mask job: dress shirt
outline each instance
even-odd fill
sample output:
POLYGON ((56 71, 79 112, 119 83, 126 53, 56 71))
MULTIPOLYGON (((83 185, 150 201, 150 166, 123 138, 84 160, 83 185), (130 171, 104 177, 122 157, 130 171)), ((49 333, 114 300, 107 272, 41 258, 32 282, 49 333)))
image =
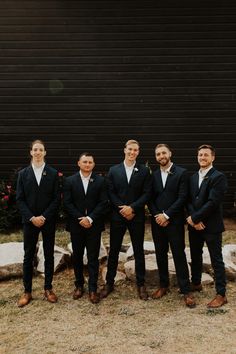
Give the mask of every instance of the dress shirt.
POLYGON ((136 162, 132 165, 131 166, 127 166, 127 165, 124 160, 124 165, 125 169, 128 182, 129 183, 134 169, 136 162))
MULTIPOLYGON (((162 169, 161 167, 160 171, 161 169, 161 175, 163 186, 164 189, 165 187, 167 178, 170 172, 171 166, 172 168, 173 163, 171 163, 169 167, 166 169, 162 169)), ((169 220, 169 216, 163 211, 163 214, 167 220, 169 220)))
POLYGON ((198 173, 199 175, 199 189, 201 185, 203 180, 204 180, 204 179, 206 175, 210 170, 213 166, 212 164, 211 166, 206 169, 200 169, 198 173))
MULTIPOLYGON (((91 175, 92 173, 86 177, 80 172, 82 171, 79 171, 82 182, 84 189, 85 194, 87 193, 88 185, 90 181, 91 175)), ((89 216, 86 216, 90 223, 91 225, 93 221, 89 216)))
POLYGON ((37 184, 39 185, 41 180, 43 171, 45 166, 45 163, 39 167, 35 166, 32 162, 32 166, 36 180, 37 180, 37 184))

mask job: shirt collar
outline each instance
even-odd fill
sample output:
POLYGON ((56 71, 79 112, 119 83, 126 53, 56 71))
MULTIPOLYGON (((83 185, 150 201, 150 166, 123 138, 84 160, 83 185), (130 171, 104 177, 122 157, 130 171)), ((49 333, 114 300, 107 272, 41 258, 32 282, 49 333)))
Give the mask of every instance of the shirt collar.
POLYGON ((81 171, 79 171, 81 179, 84 180, 90 180, 92 173, 92 172, 86 177, 83 175, 81 171))
POLYGON ((173 161, 167 169, 162 169, 161 167, 161 172, 166 173, 168 173, 173 165, 173 161))
POLYGON ((212 164, 211 166, 206 169, 200 169, 199 171, 199 175, 202 177, 206 176, 206 174, 210 171, 213 166, 212 164))
POLYGON ((40 166, 39 167, 35 166, 33 163, 31 164, 34 171, 37 170, 43 170, 45 166, 45 163, 44 163, 40 166))
POLYGON ((125 169, 130 169, 130 170, 134 168, 136 164, 136 160, 131 166, 128 166, 125 162, 124 160, 124 165, 125 169))

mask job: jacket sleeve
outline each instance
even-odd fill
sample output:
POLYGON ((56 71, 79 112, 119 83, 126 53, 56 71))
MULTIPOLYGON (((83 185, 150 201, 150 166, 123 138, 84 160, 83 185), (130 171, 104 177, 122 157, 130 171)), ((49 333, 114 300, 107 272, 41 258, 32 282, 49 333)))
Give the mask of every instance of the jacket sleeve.
POLYGON ((104 180, 101 185, 98 202, 96 206, 93 210, 88 216, 94 221, 98 220, 100 218, 102 218, 102 220, 108 211, 108 204, 107 185, 105 179, 104 180))
POLYGON ((46 221, 49 220, 57 214, 60 204, 60 193, 59 182, 59 178, 56 171, 56 173, 55 176, 53 194, 52 192, 52 198, 50 203, 43 213, 41 214, 45 217, 46 221))
POLYGON ((25 195, 23 181, 23 175, 22 177, 23 171, 20 171, 18 175, 17 181, 16 196, 16 202, 23 220, 25 223, 26 221, 30 222, 30 220, 34 215, 30 209, 29 208, 25 200, 25 195))
POLYGON ((75 206, 73 202, 72 195, 72 186, 71 181, 69 176, 65 181, 63 191, 63 196, 64 206, 66 210, 66 211, 69 215, 69 216, 74 218, 77 219, 84 216, 75 206))
POLYGON ((138 210, 143 208, 148 202, 150 200, 151 194, 151 189, 152 177, 148 168, 146 168, 146 173, 144 178, 143 189, 142 193, 138 199, 129 205, 133 208, 134 212, 138 211, 138 210))
POLYGON ((222 202, 225 193, 227 188, 227 180, 225 175, 223 174, 219 174, 218 176, 214 177, 210 183, 210 190, 209 195, 207 200, 202 206, 199 210, 193 212, 191 216, 194 223, 198 223, 198 222, 206 220, 212 213, 216 209, 217 209, 222 202))
POLYGON ((178 194, 178 196, 174 203, 167 209, 165 210, 164 211, 169 218, 171 219, 175 214, 179 213, 182 208, 183 210, 184 205, 185 205, 188 193, 188 178, 187 171, 184 171, 181 175, 179 183, 178 194))

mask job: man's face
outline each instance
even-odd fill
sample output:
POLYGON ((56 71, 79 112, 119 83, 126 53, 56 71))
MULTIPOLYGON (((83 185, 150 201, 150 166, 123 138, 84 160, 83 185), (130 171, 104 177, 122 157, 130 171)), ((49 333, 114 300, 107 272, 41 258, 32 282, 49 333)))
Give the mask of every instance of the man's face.
POLYGON ((39 143, 35 143, 32 148, 30 152, 30 153, 32 157, 32 162, 35 163, 39 164, 42 163, 43 165, 45 154, 46 156, 46 151, 44 145, 39 143))
POLYGON ((131 162, 135 162, 137 158, 137 157, 139 154, 139 146, 135 143, 133 143, 128 145, 124 148, 125 160, 131 162))
POLYGON ((79 166, 81 172, 86 174, 90 174, 92 171, 95 165, 94 160, 92 156, 85 156, 83 155, 78 162, 78 166, 79 166))
POLYGON ((213 155, 211 150, 207 148, 204 148, 198 151, 198 157, 197 155, 198 161, 200 168, 206 169, 211 166, 215 158, 215 156, 213 155))
POLYGON ((171 159, 171 155, 172 155, 170 150, 166 147, 160 147, 155 150, 156 161, 160 164, 161 167, 168 167, 168 166, 170 163, 171 159))

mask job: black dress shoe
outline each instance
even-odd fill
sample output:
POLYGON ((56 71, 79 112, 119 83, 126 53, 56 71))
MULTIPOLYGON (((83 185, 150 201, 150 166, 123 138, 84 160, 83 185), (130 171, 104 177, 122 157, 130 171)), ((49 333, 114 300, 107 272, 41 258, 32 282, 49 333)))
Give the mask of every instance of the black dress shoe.
POLYGON ((137 288, 139 297, 140 299, 145 301, 148 300, 148 294, 146 290, 146 287, 145 286, 141 286, 137 288))
POLYGON ((76 300, 82 297, 84 292, 84 291, 83 287, 78 287, 76 288, 75 289, 73 295, 73 299, 76 300))
POLYGON ((114 287, 115 286, 107 284, 105 285, 104 286, 100 293, 100 297, 101 299, 106 298, 112 291, 113 293, 114 287))
POLYGON ((91 302, 91 303, 95 304, 99 303, 100 299, 100 297, 98 293, 96 292, 89 292, 89 298, 91 302))

